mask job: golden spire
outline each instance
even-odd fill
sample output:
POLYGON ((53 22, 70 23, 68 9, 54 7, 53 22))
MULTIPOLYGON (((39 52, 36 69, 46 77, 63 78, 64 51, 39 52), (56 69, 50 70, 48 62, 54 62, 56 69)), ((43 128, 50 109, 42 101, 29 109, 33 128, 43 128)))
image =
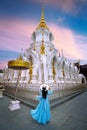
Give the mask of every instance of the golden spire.
POLYGON ((45 23, 44 12, 44 7, 42 7, 42 14, 40 22, 41 22, 45 23))
POLYGON ((48 31, 49 29, 46 24, 45 22, 44 13, 44 7, 42 7, 42 13, 39 25, 37 26, 36 30, 42 27, 47 29, 48 31))

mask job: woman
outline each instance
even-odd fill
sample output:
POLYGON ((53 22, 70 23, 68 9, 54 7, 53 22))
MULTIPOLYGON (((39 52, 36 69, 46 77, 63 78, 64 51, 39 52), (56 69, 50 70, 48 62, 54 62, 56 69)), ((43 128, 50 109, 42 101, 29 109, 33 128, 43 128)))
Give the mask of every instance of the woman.
POLYGON ((52 94, 52 91, 47 89, 49 89, 49 86, 44 84, 43 85, 42 84, 40 88, 41 92, 41 96, 39 96, 36 98, 40 101, 35 110, 31 110, 31 114, 32 118, 36 120, 37 122, 45 125, 50 119, 51 118, 50 107, 48 97, 47 95, 50 94, 52 94))

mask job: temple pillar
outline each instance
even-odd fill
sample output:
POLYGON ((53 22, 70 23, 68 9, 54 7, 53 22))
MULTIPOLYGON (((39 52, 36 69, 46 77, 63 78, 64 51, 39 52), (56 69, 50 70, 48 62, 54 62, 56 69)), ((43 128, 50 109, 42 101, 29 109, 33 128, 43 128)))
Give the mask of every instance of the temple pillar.
POLYGON ((54 68, 51 66, 49 66, 49 71, 48 76, 48 80, 50 83, 54 83, 52 70, 54 68))
POLYGON ((38 78, 37 71, 36 64, 33 64, 32 76, 32 80, 31 78, 30 83, 37 83, 38 78))

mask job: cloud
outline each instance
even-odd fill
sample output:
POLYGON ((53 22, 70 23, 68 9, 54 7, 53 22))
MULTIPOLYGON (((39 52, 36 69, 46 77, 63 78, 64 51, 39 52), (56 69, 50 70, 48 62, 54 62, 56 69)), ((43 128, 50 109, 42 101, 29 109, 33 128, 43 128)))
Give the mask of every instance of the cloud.
POLYGON ((86 36, 84 35, 85 36, 79 35, 78 34, 74 37, 76 38, 78 43, 81 43, 79 42, 83 43, 84 41, 84 44, 87 43, 87 34, 86 36))
POLYGON ((63 23, 64 21, 64 17, 59 17, 61 18, 58 18, 57 22, 58 20, 58 23, 63 23))
MULTIPOLYGON (((32 43, 31 38, 31 36, 33 32, 36 28, 39 23, 39 21, 37 24, 37 21, 22 21, 4 20, 6 21, 1 20, 0 23, 0 50, 7 50, 19 52, 21 51, 21 48, 25 49, 29 48, 30 44, 32 43)), ((81 36, 76 34, 71 30, 67 28, 59 27, 55 24, 51 23, 49 23, 47 24, 54 37, 54 41, 53 41, 55 48, 57 48, 60 52, 62 48, 63 49, 64 55, 67 59, 67 57, 69 58, 85 60, 87 59, 87 52, 86 47, 87 49, 87 43, 85 39, 86 38, 85 36, 81 36)), ((7 61, 6 62, 4 61, 0 66, 2 67, 7 61)))
POLYGON ((53 6, 61 9, 65 12, 68 13, 76 14, 79 13, 80 10, 82 10, 82 8, 87 2, 86 0, 44 0, 44 2, 42 0, 33 0, 34 2, 38 2, 43 4, 43 2, 45 5, 49 5, 53 7, 53 6))
POLYGON ((87 60, 87 36, 77 35, 76 34, 76 38, 75 36, 77 44, 80 49, 81 49, 83 54, 84 54, 84 60, 87 60))
POLYGON ((77 44, 76 34, 73 34, 75 33, 71 30, 67 28, 61 28, 53 24, 51 24, 49 25, 52 32, 54 36, 54 44, 56 48, 57 48, 60 52, 62 48, 63 49, 64 55, 68 57, 69 59, 69 57, 73 59, 79 59, 83 60, 81 59, 86 60, 87 58, 87 53, 85 48, 87 47, 87 41, 86 43, 83 47, 83 43, 77 44))
POLYGON ((30 43, 31 36, 33 32, 33 31, 36 27, 36 23, 30 21, 30 22, 18 20, 19 21, 15 20, 16 21, 12 20, 0 20, 0 49, 7 50, 5 49, 9 50, 18 51, 18 53, 21 49, 22 48, 26 49, 27 48, 29 47, 30 43))

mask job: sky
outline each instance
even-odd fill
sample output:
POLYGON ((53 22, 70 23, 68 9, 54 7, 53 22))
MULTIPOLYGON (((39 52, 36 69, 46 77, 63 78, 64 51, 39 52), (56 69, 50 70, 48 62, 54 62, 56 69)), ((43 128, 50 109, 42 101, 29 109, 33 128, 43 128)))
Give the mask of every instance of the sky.
POLYGON ((83 64, 87 64, 87 0, 0 0, 0 69, 4 69, 9 60, 11 60, 16 59, 19 55, 22 49, 22 51, 24 51, 29 48, 32 41, 31 38, 33 32, 34 32, 40 21, 42 9, 42 5, 44 4, 44 11, 46 23, 52 33, 54 37, 53 43, 56 49, 61 53, 61 50, 63 50, 63 54, 66 58, 76 60, 80 60, 80 64, 83 65, 83 64))

